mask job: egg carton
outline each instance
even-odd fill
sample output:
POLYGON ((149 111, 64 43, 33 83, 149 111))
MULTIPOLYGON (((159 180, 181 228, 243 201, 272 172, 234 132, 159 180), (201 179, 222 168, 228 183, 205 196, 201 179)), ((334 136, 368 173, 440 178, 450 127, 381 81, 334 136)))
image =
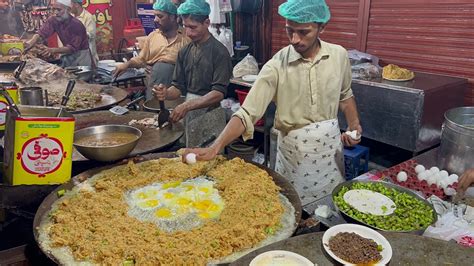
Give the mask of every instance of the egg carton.
MULTIPOLYGON (((431 195, 435 195, 443 200, 448 198, 443 189, 435 184, 429 185, 426 180, 418 180, 417 175, 415 168, 418 164, 415 160, 410 160, 397 165, 392 167, 376 173, 377 176, 381 178, 389 181, 396 184, 409 189, 421 192, 425 198, 429 198, 431 195), (405 182, 399 182, 397 179, 397 174, 402 171, 406 172, 408 177, 405 182)), ((457 181, 451 185, 447 186, 457 190, 457 181)))

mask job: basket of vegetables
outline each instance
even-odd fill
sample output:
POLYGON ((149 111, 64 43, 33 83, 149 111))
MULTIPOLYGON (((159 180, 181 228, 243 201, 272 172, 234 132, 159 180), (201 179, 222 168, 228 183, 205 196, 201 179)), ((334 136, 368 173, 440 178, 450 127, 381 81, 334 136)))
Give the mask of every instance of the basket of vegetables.
POLYGON ((336 186, 332 193, 332 198, 335 206, 342 215, 346 221, 358 223, 383 231, 412 233, 421 235, 428 226, 436 222, 437 215, 432 205, 421 196, 403 187, 390 183, 378 181, 362 181, 352 180, 340 184, 336 186))

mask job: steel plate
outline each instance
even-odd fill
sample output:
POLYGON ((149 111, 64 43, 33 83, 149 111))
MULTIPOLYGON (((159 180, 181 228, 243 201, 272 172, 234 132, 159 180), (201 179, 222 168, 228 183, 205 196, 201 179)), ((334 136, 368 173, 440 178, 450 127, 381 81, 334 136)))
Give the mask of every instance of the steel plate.
MULTIPOLYGON (((89 178, 102 171, 121 165, 128 163, 126 162, 122 162, 117 164, 93 169, 84 172, 74 177, 67 183, 60 186, 49 194, 43 201, 36 212, 33 223, 33 230, 35 239, 41 249, 42 249, 38 239, 39 235, 38 229, 44 216, 48 214, 55 201, 59 199, 57 191, 62 190, 71 190, 74 186, 74 182, 79 183, 89 178)), ((300 221, 302 208, 300 200, 296 191, 290 183, 282 176, 270 169, 261 165, 250 162, 255 165, 256 165, 260 168, 267 171, 274 181, 281 189, 281 193, 286 196, 295 209, 295 219, 296 221, 294 225, 293 231, 295 231, 300 221)), ((162 158, 173 158, 178 156, 174 153, 169 152, 167 153, 162 153, 150 154, 135 158, 134 161, 138 163, 140 162, 162 158)), ((58 263, 54 256, 47 252, 42 250, 52 261, 58 263)))
MULTIPOLYGON (((129 155, 129 157, 158 151, 174 144, 184 133, 184 126, 180 123, 176 123, 171 126, 167 126, 158 130, 156 127, 146 127, 138 125, 132 125, 141 130, 143 134, 134 150, 129 155)), ((139 120, 145 118, 153 118, 154 114, 149 112, 135 111, 130 111, 123 115, 116 115, 109 111, 96 111, 94 112, 90 112, 79 114, 75 114, 74 116, 76 120, 75 130, 77 130, 92 126, 116 124, 123 125, 127 125, 132 119, 139 120)), ((75 149, 74 149, 72 157, 73 161, 85 161, 89 160, 84 157, 75 149)))
MULTIPOLYGON (((373 181, 365 180, 361 181, 355 180, 351 180, 340 184, 335 187, 332 192, 331 200, 338 194, 342 187, 346 187, 351 188, 353 184, 360 183, 381 183, 385 186, 397 190, 398 192, 405 193, 412 196, 421 201, 432 209, 433 215, 433 222, 432 224, 436 223, 437 219, 437 214, 432 204, 431 205, 428 201, 418 194, 414 192, 409 189, 399 186, 395 184, 382 181, 373 181)), ((364 222, 350 216, 339 208, 333 199, 333 202, 336 210, 340 212, 345 220, 351 222, 359 223, 372 228, 380 231, 402 233, 410 233, 420 235, 422 235, 426 228, 421 229, 412 231, 398 231, 386 230, 374 227, 365 223, 364 222)))

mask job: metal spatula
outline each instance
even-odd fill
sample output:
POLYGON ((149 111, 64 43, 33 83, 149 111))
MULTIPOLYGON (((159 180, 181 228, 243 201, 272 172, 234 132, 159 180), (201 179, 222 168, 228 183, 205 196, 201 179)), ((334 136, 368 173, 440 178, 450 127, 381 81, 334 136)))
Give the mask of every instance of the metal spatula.
POLYGON ((56 117, 60 117, 62 112, 64 108, 66 108, 67 103, 74 87, 76 82, 75 80, 69 80, 64 96, 62 97, 61 106, 59 111, 56 117))
POLYGON ((14 75, 15 79, 19 80, 20 78, 20 76, 22 72, 26 65, 27 61, 22 61, 18 67, 14 72, 14 75))
POLYGON ((119 106, 119 105, 112 107, 114 108, 109 109, 109 111, 116 115, 122 115, 128 112, 129 110, 128 108, 132 105, 136 103, 145 98, 145 96, 140 96, 140 97, 128 103, 124 106, 119 106))
POLYGON ((158 120, 158 127, 161 128, 169 121, 170 113, 168 109, 166 109, 164 101, 159 101, 160 108, 160 112, 159 112, 157 120, 158 120))

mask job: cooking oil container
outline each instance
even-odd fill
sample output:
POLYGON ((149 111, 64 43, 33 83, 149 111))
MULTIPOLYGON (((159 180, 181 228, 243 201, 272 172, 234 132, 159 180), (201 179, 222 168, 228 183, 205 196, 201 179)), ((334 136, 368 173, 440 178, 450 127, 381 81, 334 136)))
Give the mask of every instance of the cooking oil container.
POLYGON ((446 169, 448 172, 452 173, 461 174, 468 169, 474 167, 474 107, 460 107, 448 110, 445 114, 445 120, 442 127, 440 152, 438 160, 440 168, 446 169))
POLYGON ((8 108, 7 113, 5 138, 4 161, 4 167, 7 183, 10 185, 25 185, 58 184, 67 182, 71 178, 73 141, 75 121, 74 116, 63 109, 60 117, 56 117, 59 112, 59 108, 35 106, 27 106, 19 105, 20 115, 8 108))

